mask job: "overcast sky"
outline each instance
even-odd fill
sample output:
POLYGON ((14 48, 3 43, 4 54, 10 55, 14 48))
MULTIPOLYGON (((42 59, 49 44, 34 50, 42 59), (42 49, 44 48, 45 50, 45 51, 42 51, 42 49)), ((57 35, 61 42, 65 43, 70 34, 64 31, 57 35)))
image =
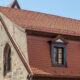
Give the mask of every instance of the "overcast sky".
MULTIPOLYGON (((80 0, 18 0, 19 3, 21 8, 27 10, 35 11, 44 13, 56 15, 60 16, 67 17, 75 19, 79 19, 80 21, 80 0)), ((0 6, 6 6, 14 0, 0 0, 0 6)))

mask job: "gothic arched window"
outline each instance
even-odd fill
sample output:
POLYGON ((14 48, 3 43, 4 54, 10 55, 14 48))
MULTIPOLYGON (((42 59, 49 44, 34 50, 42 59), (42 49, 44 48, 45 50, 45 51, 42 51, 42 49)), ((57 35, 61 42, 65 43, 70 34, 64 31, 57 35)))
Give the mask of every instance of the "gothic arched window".
POLYGON ((8 43, 7 43, 4 49, 4 75, 5 75, 9 72, 11 71, 11 49, 8 43))

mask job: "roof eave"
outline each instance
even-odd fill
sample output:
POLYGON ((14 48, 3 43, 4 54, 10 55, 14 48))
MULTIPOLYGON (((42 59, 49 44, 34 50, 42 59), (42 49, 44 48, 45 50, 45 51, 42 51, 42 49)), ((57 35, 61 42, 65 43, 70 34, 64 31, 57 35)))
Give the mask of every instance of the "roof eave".
POLYGON ((80 76, 66 76, 64 75, 60 76, 62 75, 58 75, 54 76, 56 75, 52 75, 40 74, 34 74, 33 77, 37 77, 48 78, 68 78, 66 79, 71 78, 69 79, 75 78, 80 79, 80 76))

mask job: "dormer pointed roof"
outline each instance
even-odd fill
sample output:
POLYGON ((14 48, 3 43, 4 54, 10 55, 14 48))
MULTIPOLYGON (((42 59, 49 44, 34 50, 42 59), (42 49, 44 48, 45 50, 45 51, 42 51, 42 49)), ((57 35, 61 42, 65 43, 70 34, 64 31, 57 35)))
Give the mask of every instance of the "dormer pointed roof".
POLYGON ((20 8, 19 4, 17 0, 15 0, 10 4, 9 3, 8 7, 13 8, 15 8, 20 9, 20 8))
POLYGON ((49 41, 52 43, 61 44, 67 44, 68 43, 66 39, 64 39, 62 35, 58 35, 57 37, 49 41))

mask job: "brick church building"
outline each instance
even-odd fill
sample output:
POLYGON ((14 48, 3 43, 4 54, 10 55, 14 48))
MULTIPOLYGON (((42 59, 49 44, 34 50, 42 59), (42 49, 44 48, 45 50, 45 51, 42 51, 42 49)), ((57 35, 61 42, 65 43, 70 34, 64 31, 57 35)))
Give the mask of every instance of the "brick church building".
POLYGON ((26 10, 22 10, 19 5, 17 1, 17 0, 14 1, 14 2, 8 5, 8 7, 0 7, 0 80, 80 80, 80 20, 77 20, 69 18, 62 17, 54 15, 50 15, 48 14, 30 11, 26 10))

